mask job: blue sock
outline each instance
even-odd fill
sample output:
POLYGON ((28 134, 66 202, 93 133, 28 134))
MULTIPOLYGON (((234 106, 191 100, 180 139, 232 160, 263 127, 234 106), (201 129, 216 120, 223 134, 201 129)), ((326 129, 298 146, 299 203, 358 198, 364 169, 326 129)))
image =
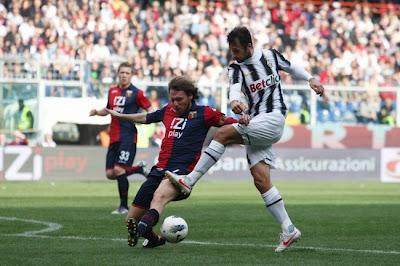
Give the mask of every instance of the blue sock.
POLYGON ((144 236, 145 236, 150 232, 151 232, 154 225, 156 225, 159 219, 159 215, 158 211, 154 209, 151 209, 146 212, 146 213, 141 219, 138 224, 138 228, 137 232, 139 237, 144 236))

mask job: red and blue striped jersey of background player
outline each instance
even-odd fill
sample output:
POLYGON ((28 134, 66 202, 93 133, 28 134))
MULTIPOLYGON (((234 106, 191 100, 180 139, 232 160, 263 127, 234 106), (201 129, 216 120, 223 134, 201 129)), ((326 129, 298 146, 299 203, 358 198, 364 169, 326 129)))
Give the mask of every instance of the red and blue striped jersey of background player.
MULTIPOLYGON (((108 94, 107 108, 114 110, 120 113, 127 114, 131 114, 139 112, 140 108, 147 109, 151 106, 150 102, 144 95, 143 91, 134 86, 135 85, 130 84, 127 88, 121 88, 117 86, 110 87, 108 94)), ((137 142, 137 130, 135 124, 128 121, 120 120, 118 118, 112 117, 110 127, 110 144, 121 141, 122 139, 129 140, 133 140, 133 144, 137 142)))
MULTIPOLYGON (((161 145, 161 149, 156 167, 165 170, 178 171, 179 174, 192 171, 200 157, 205 138, 210 127, 215 126, 219 127, 220 121, 224 114, 208 106, 197 105, 193 102, 189 113, 182 115, 178 115, 175 111, 171 103, 157 111, 147 114, 146 119, 147 123, 161 122, 164 124, 166 131, 161 145)), ((237 123, 235 119, 229 117, 225 119, 225 124, 237 123)))

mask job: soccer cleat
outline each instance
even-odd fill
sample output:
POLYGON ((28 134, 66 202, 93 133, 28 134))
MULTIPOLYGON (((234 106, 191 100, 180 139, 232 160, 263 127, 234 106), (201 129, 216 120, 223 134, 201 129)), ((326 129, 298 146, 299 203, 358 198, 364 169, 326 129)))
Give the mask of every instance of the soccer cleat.
POLYGON ((275 252, 283 252, 295 242, 299 240, 301 236, 301 231, 296 228, 294 228, 293 232, 288 234, 282 233, 280 235, 280 242, 278 246, 275 250, 275 252))
POLYGON ((138 166, 142 168, 140 170, 139 168, 139 173, 146 177, 149 175, 150 171, 146 166, 147 166, 147 163, 144 161, 139 161, 137 165, 138 166))
POLYGON ((166 171, 165 174, 173 185, 177 188, 176 189, 185 195, 189 195, 191 193, 192 187, 185 182, 185 176, 183 175, 178 175, 169 171, 166 171))
POLYGON ((121 207, 119 207, 113 211, 112 212, 111 214, 126 214, 128 213, 128 209, 125 207, 119 206, 121 207))
POLYGON ((136 246, 137 242, 138 242, 137 229, 137 224, 135 220, 131 218, 128 218, 127 222, 128 238, 128 245, 133 247, 136 246))
POLYGON ((158 246, 164 245, 166 243, 166 239, 160 236, 158 236, 157 240, 153 240, 145 239, 143 243, 143 248, 154 248, 158 246))

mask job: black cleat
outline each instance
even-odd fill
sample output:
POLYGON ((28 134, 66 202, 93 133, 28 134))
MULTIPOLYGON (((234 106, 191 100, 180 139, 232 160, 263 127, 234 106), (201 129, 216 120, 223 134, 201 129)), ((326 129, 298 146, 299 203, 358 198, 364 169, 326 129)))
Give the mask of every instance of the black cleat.
POLYGON ((128 245, 133 247, 136 246, 136 245, 138 241, 137 228, 137 224, 135 220, 131 218, 130 217, 127 221, 128 239, 128 245))
POLYGON ((143 248, 154 248, 158 246, 164 245, 166 243, 166 239, 160 236, 157 236, 157 239, 151 239, 153 240, 145 239, 145 241, 143 243, 143 248))

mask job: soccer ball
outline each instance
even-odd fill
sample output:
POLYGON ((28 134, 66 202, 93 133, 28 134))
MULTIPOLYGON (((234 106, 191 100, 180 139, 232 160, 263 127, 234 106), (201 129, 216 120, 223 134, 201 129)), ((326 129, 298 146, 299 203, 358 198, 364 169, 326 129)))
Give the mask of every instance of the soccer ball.
POLYGON ((183 218, 175 216, 170 216, 165 218, 162 225, 161 226, 161 236, 165 238, 168 242, 173 243, 177 243, 183 240, 187 236, 188 232, 188 226, 186 222, 183 218))

